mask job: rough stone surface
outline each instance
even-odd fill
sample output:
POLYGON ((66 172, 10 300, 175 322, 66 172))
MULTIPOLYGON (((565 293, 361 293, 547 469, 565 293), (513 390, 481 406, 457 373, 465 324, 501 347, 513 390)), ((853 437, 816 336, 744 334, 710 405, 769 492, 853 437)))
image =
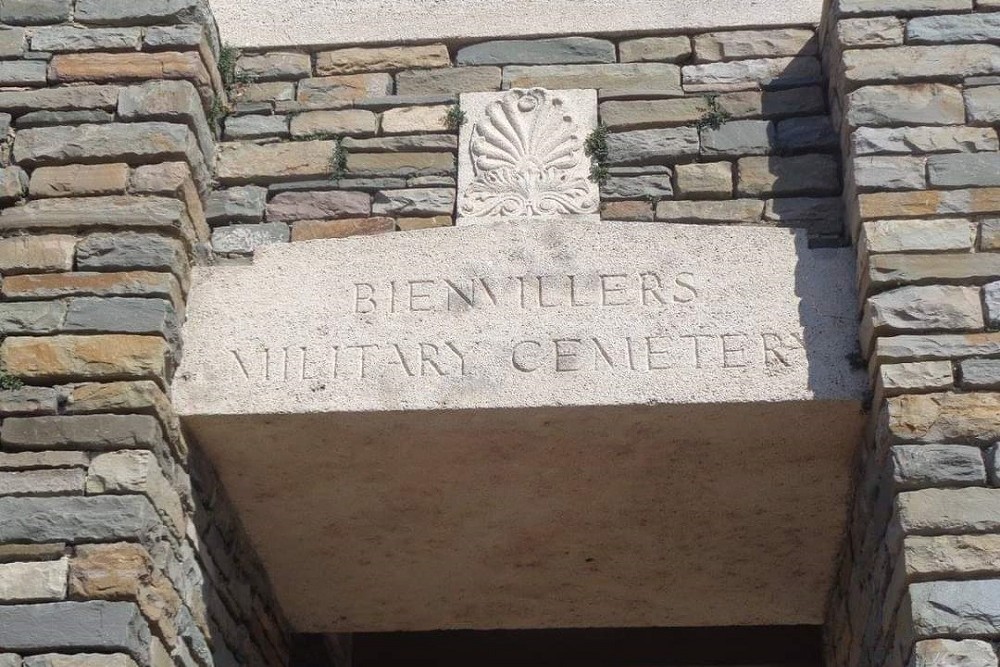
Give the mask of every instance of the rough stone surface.
POLYGON ((6 603, 17 602, 36 602, 60 600, 65 598, 68 572, 68 559, 64 558, 56 561, 0 564, 0 600, 6 603))
POLYGON ((348 48, 321 52, 316 55, 316 73, 322 76, 377 71, 392 71, 417 68, 447 67, 451 64, 447 48, 443 43, 417 46, 390 46, 378 48, 348 48))
POLYGON ((852 149, 855 155, 867 155, 877 153, 897 153, 901 154, 994 151, 999 147, 996 131, 986 128, 960 127, 937 128, 933 127, 912 127, 908 128, 860 128, 852 135, 852 149))
MULTIPOLYGON (((0 498, 0 507, 4 510, 0 517, 0 534, 5 542, 21 542, 34 543, 58 541, 77 542, 139 539, 154 534, 158 530, 159 520, 153 507, 145 497, 140 495, 122 496, 105 495, 89 497, 54 497, 50 498, 6 497, 0 498)), ((0 645, 15 648, 10 641, 0 641, 0 645)))
MULTIPOLYGON (((50 469, 48 470, 28 470, 0 473, 0 495, 7 496, 19 496, 23 495, 38 496, 65 495, 82 495, 85 487, 85 471, 77 469, 50 469)), ((47 599, 63 599, 61 595, 47 599)), ((31 598, 18 598, 23 601, 31 598)))
POLYGON ((844 48, 875 46, 898 46, 903 44, 904 40, 903 22, 894 16, 880 17, 844 19, 837 23, 837 34, 840 43, 844 48))
POLYGON ((984 302, 986 310, 987 322, 991 328, 1000 328, 1000 282, 992 282, 984 287, 984 302))
POLYGON ((911 584, 909 588, 915 635, 923 637, 945 634, 970 635, 992 635, 1000 631, 1000 579, 986 579, 973 581, 940 581, 911 584))
POLYGON ((0 204, 9 204, 23 197, 28 185, 28 178, 25 172, 17 166, 10 166, 0 169, 0 204))
POLYGON ((939 536, 907 536, 904 543, 905 565, 909 574, 925 577, 932 575, 943 577, 966 576, 989 576, 1000 564, 1000 537, 993 535, 941 535, 939 536))
POLYGON ((675 99, 619 101, 610 101, 601 103, 599 108, 601 121, 614 131, 672 126, 692 124, 700 120, 709 109, 707 101, 703 98, 677 98, 675 99))
POLYGON ((205 212, 206 220, 213 225, 230 222, 237 223, 257 223, 263 220, 266 205, 267 195, 266 188, 255 186, 245 186, 218 190, 211 193, 206 201, 205 212))
POLYGON ((371 211, 371 201, 368 194, 361 192, 328 191, 326 192, 286 192, 276 195, 267 205, 267 221, 272 222, 291 222, 299 220, 328 219, 366 217, 371 211))
POLYGON ((923 157, 895 156, 861 156, 853 159, 850 166, 854 184, 860 190, 917 190, 926 188, 926 179, 927 159, 923 157))
POLYGON ((7 86, 44 86, 47 81, 48 65, 43 61, 0 61, 0 85, 7 86))
POLYGON ((404 190, 388 190, 377 193, 374 199, 371 212, 379 216, 420 216, 453 215, 456 195, 454 189, 420 188, 413 188, 404 190))
POLYGON ((69 300, 65 319, 61 329, 68 332, 95 332, 158 334, 172 341, 176 338, 177 319, 172 305, 167 300, 154 298, 96 297, 80 297, 69 300))
POLYGON ((972 359, 961 361, 959 365, 960 385, 967 389, 995 389, 1000 388, 1000 360, 988 359, 972 359))
POLYGON ((310 76, 312 72, 311 58, 308 54, 296 53, 271 52, 266 54, 254 55, 244 55, 237 60, 236 67, 236 74, 257 81, 294 80, 305 78, 310 76))
POLYGON ((61 326, 66 310, 66 304, 58 302, 29 302, 27 303, 8 303, 0 304, 0 335, 37 334, 55 333, 61 326))
POLYGON ((858 199, 862 219, 878 219, 891 217, 904 218, 908 217, 923 218, 936 215, 945 216, 962 216, 972 214, 988 214, 1000 212, 1000 188, 980 188, 939 191, 895 192, 862 194, 858 199))
POLYGON ((53 111, 83 109, 102 109, 113 110, 118 104, 118 88, 112 86, 93 85, 89 86, 52 88, 27 91, 0 91, 0 108, 9 111, 19 112, 45 110, 53 111))
POLYGON ((962 92, 955 87, 939 84, 912 84, 905 85, 871 86, 861 88, 848 95, 848 119, 852 126, 888 126, 904 124, 921 125, 962 125, 965 120, 965 108, 962 92))
POLYGON ((269 137, 289 137, 289 120, 286 116, 264 115, 245 115, 227 118, 225 124, 224 138, 228 140, 245 139, 255 139, 269 137))
POLYGON ((305 220, 294 223, 292 227, 291 238, 293 242, 319 239, 342 238, 353 236, 379 234, 394 231, 396 226, 393 218, 381 217, 374 217, 370 218, 358 218, 335 220, 305 220))
POLYGON ((722 88, 735 85, 747 88, 757 84, 766 86, 783 87, 802 86, 819 83, 822 79, 822 73, 819 61, 811 57, 799 58, 775 58, 742 60, 727 62, 684 66, 682 73, 684 86, 689 90, 691 86, 698 86, 708 90, 722 88))
POLYGON ((588 37, 562 37, 536 40, 510 40, 486 42, 460 48, 456 54, 455 61, 457 65, 536 65, 598 63, 614 63, 616 59, 615 45, 609 41, 588 37))
POLYGON ((984 13, 957 16, 953 15, 917 17, 907 22, 907 37, 910 44, 933 44, 937 43, 952 44, 968 42, 1000 42, 1000 17, 993 13, 984 13))
POLYGON ((80 415, 72 416, 21 418, 11 418, 4 423, 0 434, 4 447, 13 450, 41 450, 78 449, 101 451, 134 448, 154 449, 162 444, 162 433, 158 422, 154 417, 145 415, 80 415))
POLYGON ((620 91, 653 90, 680 95, 682 91, 680 85, 680 68, 675 65, 662 63, 623 63, 598 65, 564 65, 512 66, 503 68, 503 88, 524 88, 539 87, 551 89, 582 89, 593 88, 620 91))
POLYGON ((76 244, 75 237, 64 235, 39 235, 37 236, 18 236, 0 239, 0 271, 4 276, 26 273, 40 273, 70 271, 73 267, 73 257, 76 244))
POLYGON ((75 165, 63 167, 43 167, 35 170, 32 174, 29 191, 32 197, 56 197, 125 194, 129 173, 128 166, 124 164, 109 164, 107 165, 75 165))
POLYGON ((869 253, 928 252, 967 251, 971 250, 975 241, 976 227, 974 223, 968 220, 889 220, 866 222, 863 228, 864 242, 869 253))
POLYGON ((449 68, 422 70, 410 70, 399 73, 396 77, 396 91, 398 95, 435 95, 500 90, 502 81, 501 68, 493 66, 449 68))
POLYGON ((187 256, 183 246, 178 240, 154 235, 125 232, 118 234, 94 234, 86 237, 79 244, 76 250, 77 268, 82 270, 143 269, 180 273, 178 266, 186 266, 187 256))
POLYGON ((673 190, 669 173, 632 176, 611 176, 601 186, 601 193, 602 201, 612 201, 646 199, 651 201, 673 196, 673 190))
POLYGON ((747 31, 732 31, 707 33, 696 36, 694 40, 695 54, 699 62, 709 62, 723 60, 788 56, 802 56, 813 55, 818 52, 818 45, 814 31, 806 29, 785 28, 783 29, 747 31))
POLYGON ((34 452, 29 451, 25 452, 7 452, 0 454, 0 470, 30 471, 36 469, 69 468, 79 468, 86 469, 89 463, 90 457, 88 453, 77 451, 52 451, 34 452))
POLYGON ((233 225, 214 229, 212 235, 212 246, 215 252, 222 254, 250 255, 259 247, 270 244, 287 242, 290 238, 290 231, 287 224, 279 222, 250 225, 233 225))
POLYGON ((60 83, 83 82, 107 83, 114 82, 128 82, 147 79, 185 79, 196 83, 205 92, 211 85, 211 79, 199 54, 193 51, 184 52, 128 53, 65 53, 54 56, 48 68, 49 79, 60 83))
POLYGON ((703 153, 707 155, 726 155, 730 156, 753 155, 763 155, 769 153, 775 145, 775 127, 772 122, 760 120, 729 121, 717 129, 706 128, 701 132, 702 148, 703 153))
POLYGON ((357 109, 349 110, 317 111, 308 112, 294 116, 291 121, 291 134, 295 137, 305 137, 315 135, 360 136, 375 134, 378 128, 378 117, 370 111, 357 109))
POLYGON ((118 493, 142 493, 146 494, 168 522, 172 525, 177 535, 183 535, 186 524, 185 513, 179 496, 172 488, 162 473, 154 453, 146 451, 124 450, 98 455, 93 459, 88 470, 86 488, 87 494, 118 493))
POLYGON ((449 107, 443 106, 403 107, 385 110, 381 118, 381 131, 386 134, 397 134, 446 132, 450 129, 447 120, 449 107))
POLYGON ((695 163, 676 166, 677 196, 683 199, 727 199, 733 196, 733 168, 730 162, 712 162, 710 163, 695 163))
POLYGON ((400 153, 349 153, 347 163, 347 173, 353 177, 410 177, 436 175, 450 175, 455 173, 455 157, 449 153, 398 152, 400 153))
POLYGON ((928 174, 930 185, 937 187, 979 187, 1000 186, 1000 154, 992 153, 935 155, 928 158, 928 174))
POLYGON ((919 46, 903 46, 880 50, 848 50, 843 54, 844 76, 848 83, 860 84, 890 81, 924 80, 937 77, 947 78, 951 77, 993 74, 1000 70, 1000 46, 981 44, 965 45, 919 46))
POLYGON ((56 53, 90 51, 138 50, 143 34, 139 28, 89 28, 61 27, 38 28, 32 31, 31 46, 33 50, 56 53))
POLYGON ((680 62, 690 58, 692 51, 690 39, 686 36, 673 36, 671 37, 649 37, 622 41, 619 45, 619 57, 621 62, 680 62))
POLYGON ((966 640, 933 639, 917 642, 914 648, 914 656, 913 661, 914 667, 946 667, 950 665, 957 665, 963 667, 997 667, 998 662, 996 653, 991 645, 985 641, 972 639, 966 640))
MULTIPOLYGON (((977 393, 973 394, 934 394, 901 396, 889 399, 886 409, 883 431, 892 443, 967 443, 990 444, 1000 441, 1000 412, 996 409, 1000 402, 1000 395, 993 393, 977 393)), ((901 346, 907 343, 911 352, 918 351, 922 343, 925 348, 937 347, 939 352, 954 357, 975 355, 976 338, 967 336, 952 340, 939 338, 933 339, 898 341, 892 341, 901 346), (969 347, 964 352, 948 348, 949 343, 965 344, 969 347)), ((941 358, 924 349, 923 358, 941 358)), ((983 340, 984 354, 990 354, 988 342, 983 340)), ((897 352, 887 356, 903 356, 897 352)))
POLYGON ((16 390, 8 390, 0 391, 0 416, 22 416, 55 414, 58 408, 57 395, 54 389, 45 387, 23 387, 16 390))
POLYGON ((796 152, 838 149, 839 143, 839 137, 827 116, 793 118, 779 121, 776 126, 776 143, 779 150, 783 152, 796 152))
POLYGON ((659 164, 677 158, 698 155, 700 148, 698 130, 693 127, 680 127, 661 129, 641 130, 610 134, 607 139, 609 163, 638 165, 647 164, 659 164))
POLYGON ((836 159, 831 156, 815 154, 791 157, 751 157, 739 159, 737 167, 738 171, 737 194, 748 196, 764 196, 776 194, 787 196, 802 195, 834 195, 840 192, 839 168, 836 159))
POLYGON ((31 656, 24 658, 24 667, 136 667, 135 661, 130 657, 124 654, 82 654, 78 653, 71 655, 49 654, 31 656))
POLYGON ((1000 250, 1000 218, 984 219, 980 225, 981 231, 980 248, 985 251, 993 251, 1000 250))
POLYGON ((167 368, 167 342, 157 337, 124 335, 75 336, 63 335, 44 338, 7 337, 0 346, 0 361, 7 372, 17 377, 42 382, 55 382, 80 379, 164 379, 167 368))
POLYGON ((879 378, 880 386, 887 395, 896 395, 901 393, 925 391, 946 390, 952 387, 954 381, 951 361, 927 361, 896 364, 882 364, 879 369, 879 378))
POLYGON ((0 606, 0 645, 12 650, 64 650, 70 652, 81 650, 123 651, 135 655, 145 655, 151 638, 149 629, 136 605, 125 602, 88 601, 84 602, 58 602, 45 604, 0 606))
POLYGON ((866 304, 866 324, 874 335, 919 330, 977 330, 983 328, 983 317, 979 287, 933 285, 904 287, 871 297, 866 304))
POLYGON ((19 128, 41 127, 50 126, 86 124, 99 123, 108 123, 114 121, 114 114, 106 111, 95 109, 91 110, 61 111, 36 111, 18 117, 15 125, 19 128))
POLYGON ((396 219, 396 226, 401 231, 412 231, 420 229, 427 229, 441 227, 449 227, 453 225, 453 218, 449 216, 435 216, 433 217, 421 217, 411 218, 405 217, 396 219))
POLYGON ((72 0, 5 0, 0 9, 0 22, 16 25, 35 25, 53 23, 58 23, 68 20, 72 9, 72 0))
POLYGON ((993 124, 1000 123, 1000 86, 986 86, 984 87, 970 88, 965 90, 965 99, 968 115, 968 119, 971 123, 982 124, 993 124))
POLYGON ((898 489, 907 490, 936 487, 986 486, 986 471, 980 447, 952 445, 904 445, 891 448, 891 455, 894 481, 898 489))
POLYGON ((280 143, 260 145, 249 143, 227 143, 221 145, 216 175, 223 184, 329 176, 332 170, 331 161, 337 146, 334 141, 305 141, 292 143, 280 143))
POLYGON ((450 152, 457 149, 458 139, 455 135, 433 134, 431 135, 419 135, 384 137, 361 139, 346 137, 343 141, 343 147, 349 151, 356 151, 366 153, 377 153, 412 152, 416 153, 437 151, 438 152, 450 152))
POLYGON ((754 199, 738 199, 725 201, 662 201, 657 204, 655 210, 655 219, 667 222, 688 223, 746 223, 759 222, 763 214, 765 202, 754 199))
POLYGON ((784 197, 766 201, 763 220, 783 226, 807 228, 813 234, 839 235, 843 228, 843 213, 841 199, 834 197, 784 197))
POLYGON ((392 94, 393 80, 391 75, 382 73, 370 73, 313 78, 301 80, 298 85, 297 98, 299 102, 322 104, 334 102, 342 102, 371 97, 379 97, 392 94))

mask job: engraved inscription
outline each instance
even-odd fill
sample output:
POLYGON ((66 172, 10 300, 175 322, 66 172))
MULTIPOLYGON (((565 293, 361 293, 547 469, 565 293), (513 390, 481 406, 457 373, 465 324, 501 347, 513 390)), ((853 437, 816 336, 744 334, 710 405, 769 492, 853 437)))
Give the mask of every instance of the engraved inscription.
POLYGON ((584 132, 567 111, 564 100, 555 92, 535 88, 528 90, 513 89, 485 108, 485 117, 473 127, 469 149, 474 179, 463 189, 460 205, 461 215, 469 217, 520 217, 593 214, 598 211, 598 196, 593 183, 588 180, 588 161, 583 151, 584 132))
POLYGON ((380 281, 356 282, 350 287, 349 310, 357 315, 433 312, 454 312, 503 309, 524 311, 563 308, 577 309, 586 308, 600 309, 636 306, 653 308, 690 304, 698 300, 700 295, 699 280, 694 274, 687 272, 674 273, 649 269, 632 272, 605 272, 594 274, 560 274, 496 277, 444 278, 426 277, 380 281))

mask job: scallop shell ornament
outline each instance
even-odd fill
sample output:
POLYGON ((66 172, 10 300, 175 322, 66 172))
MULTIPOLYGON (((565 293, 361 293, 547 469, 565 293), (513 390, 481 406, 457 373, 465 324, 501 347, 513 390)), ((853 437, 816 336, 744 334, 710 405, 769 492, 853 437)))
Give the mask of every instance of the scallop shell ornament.
POLYGON ((587 178, 589 168, 579 127, 565 110, 563 102, 550 91, 537 88, 528 90, 514 90, 485 109, 485 119, 477 123, 473 129, 469 148, 474 177, 464 193, 460 208, 461 214, 471 217, 528 217, 594 214, 599 207, 593 184, 587 178))

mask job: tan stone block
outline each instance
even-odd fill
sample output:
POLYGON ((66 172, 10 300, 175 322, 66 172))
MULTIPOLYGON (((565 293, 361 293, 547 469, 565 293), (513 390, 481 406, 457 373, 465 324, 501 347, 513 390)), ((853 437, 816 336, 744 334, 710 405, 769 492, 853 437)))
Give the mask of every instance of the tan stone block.
POLYGON ((600 118, 611 130, 628 130, 687 125, 694 123, 703 117, 709 108, 706 99, 702 97, 650 100, 618 101, 602 102, 599 107, 600 118))
POLYGON ((883 414, 882 433, 890 444, 913 442, 942 443, 979 443, 990 444, 1000 441, 1000 393, 936 393, 919 395, 906 395, 887 399, 883 414))
POLYGON ((128 179, 129 169, 126 164, 110 164, 106 165, 74 165, 59 167, 39 167, 32 174, 28 191, 32 197, 59 197, 97 195, 125 194, 128 179))
POLYGON ((35 452, 28 451, 24 452, 0 452, 0 470, 26 470, 50 468, 85 468, 89 466, 90 457, 86 452, 76 451, 45 451, 35 452))
POLYGON ((221 144, 217 167, 217 177, 223 184, 231 184, 292 178, 326 177, 332 173, 332 159, 336 150, 336 143, 332 141, 306 141, 290 143, 278 143, 262 145, 236 142, 221 144))
POLYGON ((952 365, 950 361, 927 361, 896 364, 883 364, 879 369, 879 387, 885 396, 891 396, 909 392, 945 390, 953 386, 954 380, 953 376, 952 365))
POLYGON ((388 74, 358 74, 304 79, 299 82, 297 98, 300 103, 324 103, 346 101, 370 97, 378 97, 390 95, 392 91, 392 77, 388 74))
POLYGON ((352 236, 377 234, 394 231, 396 222, 391 218, 380 217, 335 220, 309 220, 295 222, 292 227, 291 238, 292 242, 318 239, 341 238, 352 236))
POLYGON ((672 37, 650 37, 623 41, 619 45, 620 62, 679 62, 688 58, 692 52, 690 39, 685 36, 676 36, 672 37))
POLYGON ((320 76, 367 72, 388 71, 416 68, 430 68, 449 67, 451 63, 447 47, 443 43, 418 46, 394 46, 379 48, 349 48, 319 52, 316 57, 316 71, 320 76))
POLYGON ((3 281, 1 292, 5 298, 19 300, 59 298, 69 296, 156 296, 170 299, 179 313, 185 305, 178 281, 172 274, 146 271, 116 273, 92 273, 86 272, 11 276, 3 281))
MULTIPOLYGON (((132 658, 124 654, 77 654, 72 655, 50 654, 36 655, 25 661, 25 667, 137 667, 132 658)), ((172 660, 168 665, 173 665, 172 660)))
POLYGON ((165 340, 157 336, 115 335, 30 337, 7 337, 0 346, 0 366, 13 376, 32 381, 53 382, 92 379, 155 379, 161 382, 165 381, 169 346, 165 340))
POLYGON ((731 59, 788 56, 803 56, 817 53, 818 45, 814 30, 785 28, 781 29, 746 31, 729 31, 697 35, 694 39, 695 52, 698 62, 708 62, 731 59))
POLYGON ((60 54, 53 57, 49 70, 49 80, 57 82, 129 82, 148 79, 188 79, 202 90, 211 88, 211 79, 198 53, 192 52, 120 53, 100 53, 60 54))
POLYGON ((0 545, 0 563, 51 560, 58 560, 64 556, 66 547, 65 543, 47 543, 45 544, 8 544, 0 545))
POLYGON ((452 153, 352 153, 348 155, 347 166, 349 175, 368 176, 368 175, 403 176, 420 175, 430 173, 440 174, 445 173, 449 174, 455 172, 455 159, 452 153))
POLYGON ((714 162, 710 163, 695 163, 676 166, 677 184, 676 197, 686 199, 727 199, 733 197, 733 165, 728 162, 714 162))
POLYGON ((172 526, 177 537, 182 537, 185 531, 186 521, 184 510, 179 496, 162 473, 155 455, 149 451, 127 450, 99 454, 91 461, 86 480, 86 491, 88 495, 107 493, 143 493, 148 496, 167 523, 172 526))
POLYGON ((954 577, 993 576, 1000 570, 1000 535, 943 535, 939 536, 907 536, 904 542, 904 561, 908 577, 924 579, 930 577, 950 578, 954 577))
POLYGON ((378 128, 378 118, 372 111, 357 109, 347 110, 322 110, 303 113, 293 117, 290 124, 290 130, 293 137, 302 137, 312 135, 344 135, 353 136, 370 135, 376 133, 378 128))
POLYGON ((183 603, 169 581, 156 569, 146 549, 136 544, 118 543, 103 545, 84 545, 76 547, 75 556, 70 560, 69 575, 69 591, 71 596, 86 599, 128 599, 135 600, 146 618, 158 627, 169 645, 174 645, 177 639, 177 632, 173 622, 183 603))
POLYGON ((382 131, 386 134, 408 134, 445 132, 449 130, 447 119, 449 107, 443 106, 428 106, 400 107, 386 110, 382 115, 382 131))
POLYGON ((924 217, 938 215, 973 214, 985 214, 1000 212, 1000 188, 979 188, 963 190, 872 193, 858 195, 861 219, 924 217))
POLYGON ((72 271, 76 238, 68 235, 43 235, 41 236, 19 236, 0 239, 0 273, 6 276, 15 274, 72 271))
POLYGON ((649 222, 653 221, 653 207, 652 202, 646 201, 618 201, 614 202, 606 202, 602 203, 601 217, 606 220, 625 221, 644 221, 649 222))
POLYGON ((453 226, 454 222, 451 216, 435 216, 424 218, 414 217, 396 218, 396 225, 400 231, 411 231, 421 229, 444 227, 453 226))
POLYGON ((755 223, 760 221, 764 213, 765 202, 757 199, 738 199, 719 201, 661 201, 656 206, 656 219, 667 222, 716 223, 755 223))

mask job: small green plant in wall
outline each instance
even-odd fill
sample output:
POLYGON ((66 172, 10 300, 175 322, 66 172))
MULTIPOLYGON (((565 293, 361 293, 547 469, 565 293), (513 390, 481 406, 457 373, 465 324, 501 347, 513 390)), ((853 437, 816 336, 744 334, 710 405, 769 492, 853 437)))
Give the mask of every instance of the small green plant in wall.
POLYGON ((445 122, 448 129, 452 131, 458 131, 466 121, 466 113, 462 110, 458 104, 453 104, 448 110, 445 118, 445 122))
POLYGON ((348 151, 343 142, 343 137, 336 137, 334 140, 335 144, 333 153, 330 160, 331 174, 331 180, 337 180, 342 179, 347 175, 348 167, 348 151))
POLYGON ((607 179, 609 174, 608 161, 608 148, 607 141, 609 130, 605 123, 601 122, 588 136, 584 143, 585 154, 591 159, 590 179, 597 184, 603 184, 607 179))
POLYGON ((23 381, 7 372, 3 369, 0 369, 0 390, 14 390, 21 389, 24 385, 23 381))
POLYGON ((731 119, 731 114, 719 106, 717 95, 711 95, 706 98, 708 108, 702 117, 698 120, 697 125, 699 129, 709 129, 716 130, 720 128, 731 119))

